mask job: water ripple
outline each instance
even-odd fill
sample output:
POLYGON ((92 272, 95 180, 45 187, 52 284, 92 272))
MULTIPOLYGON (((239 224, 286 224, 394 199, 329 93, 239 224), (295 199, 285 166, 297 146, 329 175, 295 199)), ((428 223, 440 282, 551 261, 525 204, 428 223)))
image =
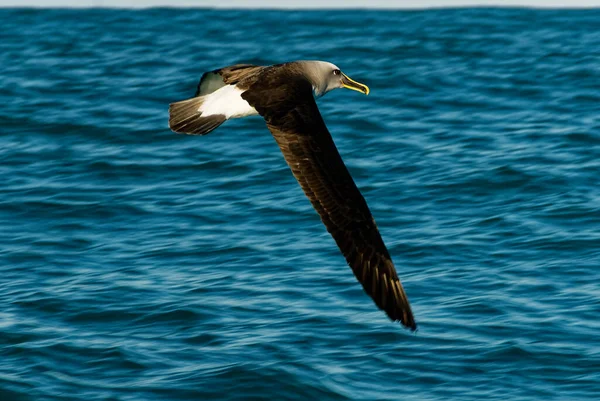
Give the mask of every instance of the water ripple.
POLYGON ((596 399, 600 391, 600 279, 599 94, 598 11, 465 9, 400 12, 382 11, 119 10, 7 10, 0 10, 0 101, 0 175, 0 356, 0 400, 8 400, 367 400, 596 399), (343 157, 369 203, 412 302, 420 331, 408 334, 378 311, 361 289, 286 166, 277 147, 260 118, 229 122, 207 137, 175 136, 167 127, 167 104, 191 96, 203 71, 238 62, 275 63, 295 59, 328 59, 373 89, 369 97, 342 91, 330 93, 318 103, 343 157))

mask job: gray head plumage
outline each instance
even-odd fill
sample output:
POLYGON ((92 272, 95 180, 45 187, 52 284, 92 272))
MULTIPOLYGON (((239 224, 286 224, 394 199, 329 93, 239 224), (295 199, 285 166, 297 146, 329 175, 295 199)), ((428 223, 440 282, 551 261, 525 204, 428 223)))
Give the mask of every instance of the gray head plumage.
POLYGON ((365 85, 357 82, 351 79, 345 74, 334 64, 324 61, 314 61, 297 61, 306 77, 312 85, 315 96, 319 97, 334 89, 341 88, 346 88, 358 91, 367 95, 369 94, 369 88, 365 85))

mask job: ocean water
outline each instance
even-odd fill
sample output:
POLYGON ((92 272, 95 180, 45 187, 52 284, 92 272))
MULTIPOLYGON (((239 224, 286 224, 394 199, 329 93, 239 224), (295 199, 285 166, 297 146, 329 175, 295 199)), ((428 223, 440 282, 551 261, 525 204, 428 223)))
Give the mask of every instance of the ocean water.
POLYGON ((600 10, 553 11, 478 9, 413 11, 323 11, 315 12, 176 10, 0 10, 0 401, 79 400, 598 400, 600 391, 600 10), (369 204, 412 303, 419 330, 414 334, 389 321, 365 294, 288 169, 277 146, 260 117, 228 122, 206 137, 179 136, 168 129, 168 103, 192 96, 203 71, 239 62, 270 64, 298 59, 327 59, 372 89, 369 96, 339 89, 317 102, 339 150, 369 204))

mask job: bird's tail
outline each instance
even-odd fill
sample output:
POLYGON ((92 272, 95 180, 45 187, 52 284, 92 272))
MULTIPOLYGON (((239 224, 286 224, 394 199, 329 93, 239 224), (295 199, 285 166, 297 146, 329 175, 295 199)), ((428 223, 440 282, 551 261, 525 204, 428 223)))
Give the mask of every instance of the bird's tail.
POLYGON ((203 116, 201 111, 199 110, 205 100, 205 96, 200 96, 170 104, 169 111, 169 127, 173 132, 197 135, 205 135, 212 131, 222 124, 226 119, 225 115, 217 114, 212 114, 203 116))

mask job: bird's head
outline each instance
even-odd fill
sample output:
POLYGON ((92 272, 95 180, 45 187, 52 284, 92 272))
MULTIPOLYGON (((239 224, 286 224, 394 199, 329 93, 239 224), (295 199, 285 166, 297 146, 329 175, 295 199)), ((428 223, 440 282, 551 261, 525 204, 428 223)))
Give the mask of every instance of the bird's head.
POLYGON ((369 87, 353 80, 345 74, 335 65, 331 63, 322 61, 304 61, 303 64, 304 64, 307 77, 312 84, 314 93, 316 97, 322 96, 326 93, 334 89, 341 88, 346 88, 358 91, 367 95, 369 94, 369 87))

